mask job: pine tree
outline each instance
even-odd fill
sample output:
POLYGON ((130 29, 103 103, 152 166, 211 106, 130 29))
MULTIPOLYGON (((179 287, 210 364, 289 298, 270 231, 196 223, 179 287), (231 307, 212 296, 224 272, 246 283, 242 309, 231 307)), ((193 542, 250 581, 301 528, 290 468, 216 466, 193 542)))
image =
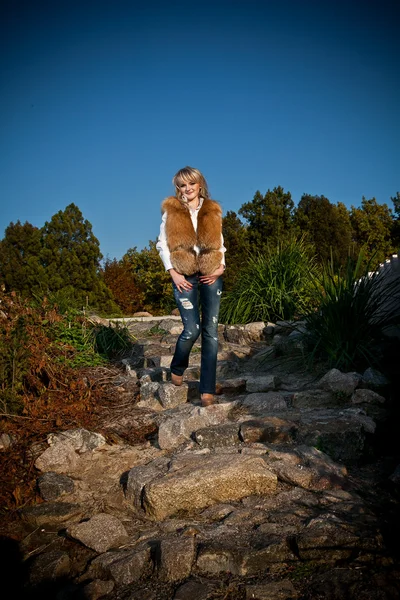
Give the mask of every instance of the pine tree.
POLYGON ((324 196, 315 196, 303 194, 294 215, 294 223, 301 233, 306 233, 309 239, 314 245, 319 262, 327 262, 332 257, 336 265, 340 265, 344 264, 349 253, 352 241, 352 231, 349 212, 343 203, 333 204, 324 196))
POLYGON ((93 235, 91 223, 84 218, 78 207, 72 203, 64 211, 60 211, 51 218, 50 222, 46 222, 43 228, 43 249, 41 254, 42 262, 47 274, 48 289, 56 294, 61 292, 68 295, 79 307, 89 303, 90 306, 100 308, 111 307, 111 293, 104 283, 100 269, 101 254, 98 239, 93 235))
POLYGON ((263 245, 272 241, 278 240, 289 233, 292 227, 292 213, 294 208, 294 204, 290 192, 285 192, 281 185, 272 190, 268 190, 264 196, 257 190, 252 201, 242 205, 238 212, 245 218, 248 224, 248 234, 250 243, 261 250, 263 245))
POLYGON ((392 233, 393 221, 392 212, 387 204, 378 204, 375 198, 367 199, 363 196, 360 208, 351 207, 350 218, 354 234, 354 240, 357 246, 363 249, 366 260, 373 260, 372 268, 374 268, 380 263, 384 262, 395 250, 392 240, 392 233))
POLYGON ((227 252, 227 260, 226 269, 224 275, 224 289, 227 291, 232 289, 237 278, 240 270, 246 262, 249 252, 249 246, 247 230, 237 215, 234 211, 228 211, 226 215, 223 219, 223 230, 224 242, 227 252))
POLYGON ((18 220, 16 224, 12 223, 6 228, 4 239, 0 241, 0 281, 7 292, 15 291, 26 297, 36 294, 43 294, 47 289, 47 276, 46 271, 41 263, 42 241, 41 230, 27 222, 22 225, 18 220))

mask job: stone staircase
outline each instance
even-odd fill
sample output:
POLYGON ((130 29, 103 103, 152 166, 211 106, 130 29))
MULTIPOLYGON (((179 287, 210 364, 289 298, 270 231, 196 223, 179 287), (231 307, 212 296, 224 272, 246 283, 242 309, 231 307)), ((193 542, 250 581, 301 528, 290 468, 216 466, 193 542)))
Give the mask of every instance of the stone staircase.
POLYGON ((381 590, 397 584, 381 577, 381 570, 392 564, 376 517, 348 469, 363 458, 377 426, 387 417, 386 380, 377 372, 343 374, 335 369, 318 378, 300 370, 298 364, 275 356, 299 342, 291 323, 270 324, 256 323, 245 326, 220 326, 217 404, 201 408, 198 388, 200 345, 195 348, 181 388, 170 383, 169 364, 181 326, 178 320, 166 318, 155 321, 142 319, 128 324, 136 339, 132 354, 122 361, 126 372, 117 381, 125 409, 106 419, 101 433, 75 429, 49 436, 48 446, 36 459, 35 466, 41 473, 37 484, 44 502, 20 511, 30 535, 23 552, 46 541, 45 548, 30 559, 30 582, 38 591, 45 580, 70 579, 57 592, 56 598, 100 598, 141 600, 274 599, 338 598, 336 589, 344 590, 340 598, 386 598, 381 590), (131 444, 129 434, 142 428, 150 432, 145 442, 131 444))

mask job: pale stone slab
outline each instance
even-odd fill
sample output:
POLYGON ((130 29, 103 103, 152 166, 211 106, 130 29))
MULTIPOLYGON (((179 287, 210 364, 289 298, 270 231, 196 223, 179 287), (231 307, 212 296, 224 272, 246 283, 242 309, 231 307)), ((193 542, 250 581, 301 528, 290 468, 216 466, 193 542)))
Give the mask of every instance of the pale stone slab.
POLYGON ((218 503, 238 500, 250 495, 268 495, 274 493, 277 483, 277 477, 268 468, 264 460, 259 457, 235 455, 227 455, 209 456, 199 455, 193 458, 187 466, 168 473, 163 477, 145 486, 143 504, 147 514, 152 518, 161 520, 180 511, 187 511, 203 508, 218 503))

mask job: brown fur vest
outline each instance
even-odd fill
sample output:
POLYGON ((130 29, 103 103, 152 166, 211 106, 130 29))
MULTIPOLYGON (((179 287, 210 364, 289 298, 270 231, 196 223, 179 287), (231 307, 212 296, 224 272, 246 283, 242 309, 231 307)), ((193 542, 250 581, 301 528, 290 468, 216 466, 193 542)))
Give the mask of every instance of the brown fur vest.
POLYGON ((223 256, 221 251, 222 215, 222 209, 218 203, 209 199, 204 199, 198 214, 197 234, 194 230, 188 208, 175 197, 167 197, 162 204, 162 213, 167 212, 166 224, 165 228, 168 246, 171 254, 171 263, 176 271, 185 275, 189 275, 199 272, 205 275, 210 275, 218 268, 221 263, 223 256), (198 246, 200 250, 198 256, 193 246, 198 246))

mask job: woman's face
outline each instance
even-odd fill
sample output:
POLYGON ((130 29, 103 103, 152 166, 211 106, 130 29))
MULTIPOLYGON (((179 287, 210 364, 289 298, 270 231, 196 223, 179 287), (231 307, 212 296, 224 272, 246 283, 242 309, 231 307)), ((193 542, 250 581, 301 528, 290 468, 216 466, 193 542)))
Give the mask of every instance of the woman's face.
POLYGON ((200 184, 194 181, 186 181, 179 184, 179 189, 181 193, 186 199, 189 202, 195 200, 199 197, 200 189, 200 184))

